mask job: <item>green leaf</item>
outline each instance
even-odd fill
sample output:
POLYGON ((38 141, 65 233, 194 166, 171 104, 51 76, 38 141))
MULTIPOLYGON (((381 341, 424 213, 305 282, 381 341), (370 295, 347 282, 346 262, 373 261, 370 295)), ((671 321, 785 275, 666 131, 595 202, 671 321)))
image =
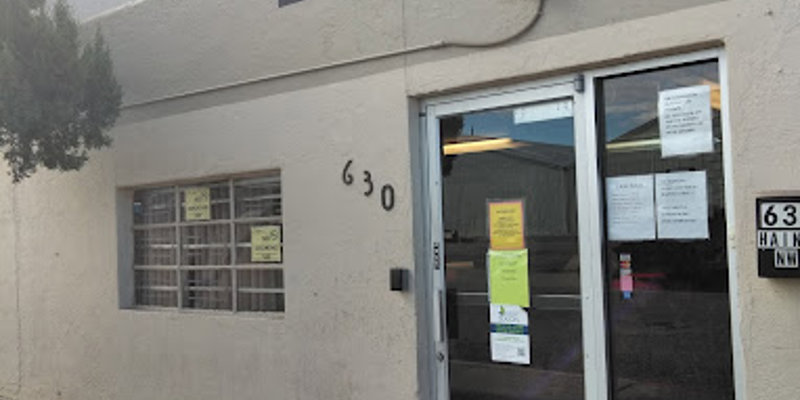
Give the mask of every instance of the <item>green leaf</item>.
POLYGON ((115 78, 110 52, 99 29, 92 42, 82 46, 79 42, 78 26, 65 0, 59 0, 50 12, 45 12, 45 2, 40 0, 0 0, 0 150, 9 166, 15 183, 30 176, 39 168, 67 171, 80 169, 88 161, 90 151, 108 146, 112 143, 107 133, 119 116, 122 92, 115 78))

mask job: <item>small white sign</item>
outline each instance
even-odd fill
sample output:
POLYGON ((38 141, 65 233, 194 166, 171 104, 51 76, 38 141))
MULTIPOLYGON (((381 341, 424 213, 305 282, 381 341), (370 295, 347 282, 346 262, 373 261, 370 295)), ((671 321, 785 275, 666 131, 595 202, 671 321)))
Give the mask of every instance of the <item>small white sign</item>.
POLYGON ((658 101, 659 129, 660 133, 662 158, 684 155, 689 155, 713 151, 713 136, 711 110, 710 85, 699 85, 676 89, 660 91, 658 101))
POLYGON ((490 322, 495 324, 528 325, 528 314, 526 310, 517 305, 512 305, 490 304, 490 322))
POLYGON ((708 239, 709 235, 708 222, 708 206, 706 180, 706 171, 693 171, 689 172, 675 172, 655 175, 657 221, 657 235, 659 239, 708 239))
POLYGON ((800 230, 763 230, 759 229, 757 235, 758 250, 766 250, 782 248, 800 248, 800 230))
POLYGON ((800 227, 800 203, 796 202, 762 202, 759 208, 759 222, 761 228, 770 229, 777 229, 796 228, 800 227))
POLYGON ((572 100, 562 100, 536 104, 520 107, 514 109, 514 124, 520 124, 544 121, 565 118, 573 117, 573 107, 572 100))
POLYGON ((654 206, 653 181, 653 174, 641 175, 610 177, 606 179, 606 192, 608 239, 615 241, 625 241, 654 240, 656 236, 656 230, 654 206))
POLYGON ((505 362, 526 365, 530 365, 530 340, 528 328, 528 312, 520 306, 514 305, 490 304, 490 324, 491 328, 490 337, 490 349, 492 361, 499 362, 505 362))

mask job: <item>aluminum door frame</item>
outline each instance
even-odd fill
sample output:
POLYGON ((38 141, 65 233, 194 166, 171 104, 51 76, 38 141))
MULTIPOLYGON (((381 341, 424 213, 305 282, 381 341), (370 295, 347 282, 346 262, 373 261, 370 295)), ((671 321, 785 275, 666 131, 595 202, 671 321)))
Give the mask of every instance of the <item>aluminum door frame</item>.
MULTIPOLYGON (((633 62, 591 70, 585 73, 586 92, 584 113, 587 119, 586 128, 586 136, 592 140, 593 156, 597 160, 597 124, 595 108, 595 83, 597 79, 632 73, 638 73, 654 69, 676 66, 695 62, 717 60, 719 73, 722 131, 722 155, 727 239, 726 244, 728 263, 730 320, 734 395, 736 400, 744 400, 746 396, 746 384, 744 354, 741 330, 741 309, 739 297, 739 284, 736 251, 736 209, 734 199, 735 188, 733 168, 732 136, 730 122, 729 80, 726 54, 722 47, 696 51, 633 62)), ((601 193, 599 185, 600 177, 598 172, 594 188, 589 189, 596 193, 601 193)), ((608 393, 604 392, 604 399, 608 398, 608 393)), ((599 320, 600 316, 596 316, 597 322, 604 322, 599 320)), ((598 223, 604 222, 598 218, 598 223)), ((604 233, 600 230, 600 236, 604 233)))
POLYGON ((585 111, 588 107, 582 90, 584 77, 572 75, 525 84, 437 98, 423 102, 424 122, 421 128, 422 198, 427 200, 423 217, 425 226, 423 275, 424 291, 428 309, 429 323, 426 330, 433 343, 428 349, 419 349, 428 353, 425 359, 434 375, 430 391, 435 400, 449 400, 449 380, 446 323, 446 286, 444 276, 444 256, 439 119, 445 116, 531 103, 573 99, 573 114, 575 149, 580 273, 584 386, 585 400, 607 400, 607 379, 602 268, 600 210, 597 162, 596 141, 587 134, 585 111))
POLYGON ((729 99, 727 58, 723 49, 714 48, 589 70, 582 76, 567 76, 535 82, 431 99, 422 103, 423 116, 420 127, 421 203, 423 264, 419 281, 420 297, 426 302, 427 311, 422 319, 426 321, 420 332, 433 339, 433 347, 419 350, 426 353, 420 357, 434 374, 429 390, 432 399, 445 400, 449 399, 447 336, 443 329, 445 304, 443 266, 444 254, 442 220, 440 152, 438 117, 532 102, 573 98, 577 194, 581 281, 585 400, 607 400, 609 396, 604 282, 603 271, 603 216, 598 158, 594 82, 598 78, 712 59, 718 60, 721 91, 723 154, 729 280, 734 390, 736 400, 744 400, 746 393, 737 261, 735 247, 735 211, 729 99))

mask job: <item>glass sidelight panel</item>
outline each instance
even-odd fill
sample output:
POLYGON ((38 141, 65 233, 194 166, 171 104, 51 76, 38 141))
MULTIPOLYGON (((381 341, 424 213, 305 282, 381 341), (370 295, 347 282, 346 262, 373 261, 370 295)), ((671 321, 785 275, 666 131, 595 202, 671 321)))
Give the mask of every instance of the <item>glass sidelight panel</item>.
POLYGON ((442 149, 441 158, 447 304, 446 313, 449 354, 449 380, 451 399, 525 399, 576 400, 584 398, 580 281, 575 174, 574 127, 571 99, 448 116, 439 120, 442 149), (508 362, 493 352, 490 345, 490 296, 487 252, 490 248, 487 202, 522 199, 524 235, 522 243, 527 250, 527 285, 530 307, 526 308, 529 363, 508 362))
POLYGON ((614 400, 664 399, 701 400, 733 400, 732 360, 721 135, 720 87, 717 61, 709 61, 601 79, 597 82, 599 150, 604 178, 606 222, 605 264, 611 393, 614 400))

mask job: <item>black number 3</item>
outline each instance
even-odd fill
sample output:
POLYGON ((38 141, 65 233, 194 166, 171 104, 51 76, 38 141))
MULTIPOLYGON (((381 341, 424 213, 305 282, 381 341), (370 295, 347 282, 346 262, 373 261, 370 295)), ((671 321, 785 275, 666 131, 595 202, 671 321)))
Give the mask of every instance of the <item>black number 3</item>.
POLYGON ((791 226, 792 226, 797 223, 796 208, 794 205, 787 205, 785 206, 784 207, 784 212, 787 213, 787 217, 790 217, 790 219, 784 218, 783 220, 784 224, 791 226))
POLYGON ((369 196, 373 193, 374 189, 374 187, 373 183, 371 179, 371 173, 368 171, 363 171, 365 176, 364 181, 368 185, 368 189, 364 193, 365 196, 369 196))

